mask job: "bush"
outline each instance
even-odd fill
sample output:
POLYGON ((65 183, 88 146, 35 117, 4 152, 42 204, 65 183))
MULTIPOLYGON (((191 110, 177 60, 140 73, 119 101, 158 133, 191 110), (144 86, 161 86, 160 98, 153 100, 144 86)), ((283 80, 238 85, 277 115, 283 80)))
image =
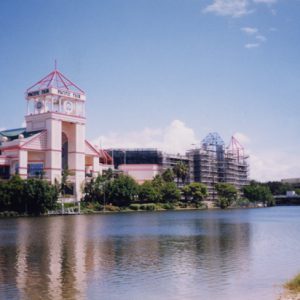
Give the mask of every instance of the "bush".
POLYGON ((156 205, 152 203, 148 203, 150 204, 142 204, 140 207, 141 210, 153 211, 156 210, 156 205))
POLYGON ((161 207, 164 209, 169 210, 170 209, 171 210, 175 209, 175 207, 173 203, 163 203, 161 207))
POLYGON ((111 205, 106 205, 105 207, 105 211, 114 212, 119 212, 120 210, 121 209, 117 206, 111 205))
POLYGON ((129 176, 125 175, 120 175, 120 176, 110 183, 108 193, 108 200, 114 205, 123 207, 128 206, 131 204, 137 194, 138 190, 138 185, 135 181, 134 179, 129 176))
POLYGON ((140 204, 130 204, 129 208, 132 210, 138 211, 140 208, 140 204))
POLYGON ((300 274, 299 274, 291 280, 285 284, 285 288, 294 293, 299 293, 300 291, 300 274))
POLYGON ((165 183, 164 183, 161 189, 162 200, 164 203, 168 203, 170 202, 175 203, 180 200, 181 196, 180 192, 175 183, 173 182, 167 182, 165 183))

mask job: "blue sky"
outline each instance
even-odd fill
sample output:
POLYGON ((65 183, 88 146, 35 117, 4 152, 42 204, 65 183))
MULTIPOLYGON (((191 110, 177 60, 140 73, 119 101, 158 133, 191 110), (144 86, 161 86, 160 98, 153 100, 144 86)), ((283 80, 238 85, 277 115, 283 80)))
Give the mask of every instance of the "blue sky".
POLYGON ((201 141, 210 131, 217 131, 227 143, 232 134, 236 134, 250 155, 251 177, 262 180, 269 180, 290 177, 300 177, 300 158, 299 119, 300 105, 300 19, 299 0, 165 0, 73 1, 69 0, 45 1, 14 1, 2 0, 0 4, 0 109, 1 113, 0 128, 15 128, 22 124, 25 111, 24 90, 53 70, 55 58, 60 71, 87 92, 87 138, 104 146, 159 147, 167 151, 182 152, 192 144, 201 141))

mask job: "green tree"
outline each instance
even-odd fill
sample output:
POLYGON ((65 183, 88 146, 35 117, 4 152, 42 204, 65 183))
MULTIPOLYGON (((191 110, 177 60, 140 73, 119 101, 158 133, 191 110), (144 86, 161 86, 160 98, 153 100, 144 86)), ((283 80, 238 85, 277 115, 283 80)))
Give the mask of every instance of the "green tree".
MULTIPOLYGON (((280 182, 281 181, 270 181, 263 184, 262 185, 266 186, 269 188, 272 195, 285 195, 287 191, 295 190, 292 184, 280 182)), ((253 181, 253 183, 255 183, 260 184, 260 183, 253 181)), ((251 186, 251 181, 250 184, 251 186)))
POLYGON ((127 206, 134 201, 134 197, 138 194, 138 185, 132 177, 125 175, 121 175, 117 178, 113 180, 115 181, 109 182, 108 189, 108 198, 110 202, 114 205, 121 206, 127 206))
POLYGON ((102 204, 104 204, 104 193, 106 192, 108 183, 109 181, 106 176, 103 176, 99 175, 95 178, 91 178, 91 180, 87 182, 86 183, 84 187, 84 194, 83 201, 86 202, 96 202, 102 204))
POLYGON ((26 199, 24 199, 24 189, 25 181, 21 179, 20 175, 15 175, 11 177, 11 179, 6 182, 6 193, 7 193, 5 198, 8 203, 10 203, 10 204, 7 208, 12 211, 16 211, 17 212, 22 213, 27 211, 27 206, 26 199))
POLYGON ((151 182, 152 182, 152 184, 155 188, 160 189, 161 189, 165 182, 163 179, 161 175, 156 175, 151 182))
POLYGON ((60 186, 60 192, 63 197, 67 194, 72 194, 73 185, 70 181, 68 177, 73 175, 73 173, 67 169, 64 169, 62 173, 61 181, 60 186))
POLYGON ((173 182, 175 178, 175 177, 174 173, 172 169, 169 168, 167 169, 163 172, 161 176, 162 176, 162 179, 166 182, 173 182))
POLYGON ((232 184, 226 183, 217 183, 215 186, 216 189, 218 194, 218 205, 223 209, 224 209, 230 206, 233 202, 237 200, 237 190, 232 184))
POLYGON ((270 189, 269 186, 253 181, 251 181, 249 185, 245 186, 243 189, 244 196, 251 202, 263 202, 266 206, 271 206, 275 205, 275 201, 270 189))
POLYGON ((177 179, 177 186, 179 186, 179 181, 182 180, 180 181, 184 184, 186 179, 188 175, 189 170, 188 165, 180 161, 173 167, 173 171, 177 179))
POLYGON ((153 185, 153 181, 146 181, 141 185, 139 187, 139 196, 140 202, 144 202, 148 203, 155 202, 159 202, 161 198, 160 187, 159 187, 154 184, 153 185))
POLYGON ((181 197, 180 190, 179 190, 174 182, 165 182, 162 187, 161 190, 161 194, 162 202, 168 203, 167 202, 175 203, 180 200, 181 197))
POLYGON ((183 195, 185 196, 186 201, 190 201, 197 204, 204 200, 207 195, 208 195, 207 186, 202 183, 194 182, 187 185, 182 188, 183 195))
POLYGON ((26 203, 27 208, 26 209, 29 214, 42 214, 50 210, 55 209, 57 205, 58 193, 57 189, 52 185, 45 181, 40 179, 30 179, 25 182, 23 194, 23 198, 26 203))

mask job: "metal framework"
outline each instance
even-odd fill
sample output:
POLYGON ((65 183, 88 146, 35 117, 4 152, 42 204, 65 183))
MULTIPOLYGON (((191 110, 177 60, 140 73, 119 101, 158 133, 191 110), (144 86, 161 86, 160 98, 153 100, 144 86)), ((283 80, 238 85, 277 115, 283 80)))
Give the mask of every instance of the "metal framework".
POLYGON ((200 148, 190 150, 187 154, 190 160, 190 177, 191 181, 201 182, 207 185, 209 196, 208 200, 214 200, 217 198, 217 194, 215 190, 215 184, 219 182, 225 182, 233 184, 238 190, 241 195, 242 187, 248 183, 248 165, 247 160, 248 156, 244 154, 244 149, 237 139, 233 137, 231 138, 229 146, 225 148, 225 143, 219 135, 218 133, 210 133, 203 140, 200 148))
POLYGON ((54 88, 62 90, 70 91, 75 92, 81 94, 85 94, 85 92, 81 89, 78 86, 68 79, 60 72, 55 68, 55 70, 50 73, 39 81, 26 90, 26 93, 38 90, 49 88, 54 88))

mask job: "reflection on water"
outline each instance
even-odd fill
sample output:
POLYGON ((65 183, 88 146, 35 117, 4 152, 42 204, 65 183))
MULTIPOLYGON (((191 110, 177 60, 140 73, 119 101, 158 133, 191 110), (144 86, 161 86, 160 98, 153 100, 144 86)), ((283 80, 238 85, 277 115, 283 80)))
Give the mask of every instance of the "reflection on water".
POLYGON ((231 211, 140 213, 109 215, 6 219, 0 220, 0 299, 164 299, 254 299, 274 299, 277 291, 276 285, 297 272, 296 263, 300 267, 298 255, 300 248, 299 241, 295 239, 299 225, 299 208, 277 208, 273 209, 231 211))

